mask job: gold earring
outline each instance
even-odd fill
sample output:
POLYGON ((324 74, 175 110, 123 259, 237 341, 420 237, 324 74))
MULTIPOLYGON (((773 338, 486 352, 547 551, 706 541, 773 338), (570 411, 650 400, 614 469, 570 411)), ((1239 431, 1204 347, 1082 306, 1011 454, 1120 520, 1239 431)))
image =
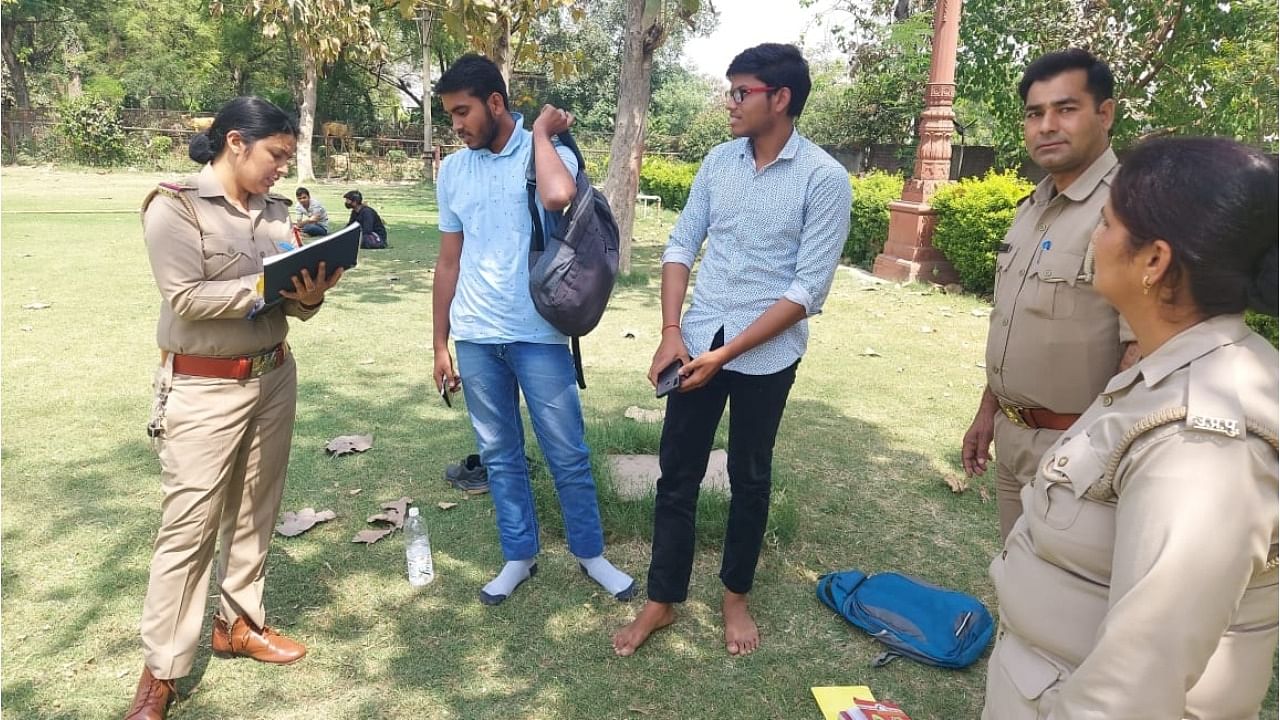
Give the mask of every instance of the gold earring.
POLYGON ((1143 294, 1148 295, 1153 285, 1150 280, 1149 276, 1144 275, 1142 279, 1143 294))

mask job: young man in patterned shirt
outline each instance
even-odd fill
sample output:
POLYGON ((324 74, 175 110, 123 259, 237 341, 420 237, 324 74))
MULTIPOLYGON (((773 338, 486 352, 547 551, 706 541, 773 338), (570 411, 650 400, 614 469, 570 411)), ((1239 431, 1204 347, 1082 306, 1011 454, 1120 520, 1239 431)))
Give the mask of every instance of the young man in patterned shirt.
POLYGON ((682 361, 680 389, 670 394, 661 441, 651 564, 648 575, 648 600, 636 619, 613 636, 615 653, 629 656, 655 631, 675 621, 675 604, 685 601, 693 562, 696 502, 717 427, 728 401, 730 408, 728 467, 732 495, 720 576, 725 588, 722 604, 726 650, 732 655, 747 655, 757 648, 760 634, 747 606, 766 525, 770 497, 772 452, 783 410, 808 338, 807 318, 821 311, 850 226, 851 189, 846 169, 794 129, 811 88, 807 63, 793 45, 765 44, 744 51, 730 63, 727 107, 731 132, 739 139, 715 147, 703 162, 662 259, 662 339, 652 361, 649 378, 655 384, 660 372, 676 360, 682 361), (680 319, 691 267, 706 243, 690 308, 680 319))

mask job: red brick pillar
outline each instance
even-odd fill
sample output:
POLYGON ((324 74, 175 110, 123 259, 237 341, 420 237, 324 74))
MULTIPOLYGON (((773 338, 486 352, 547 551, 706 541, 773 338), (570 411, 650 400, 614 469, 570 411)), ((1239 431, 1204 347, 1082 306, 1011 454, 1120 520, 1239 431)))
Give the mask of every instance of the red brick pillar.
POLYGON ((874 261, 873 271, 876 276, 892 280, 950 283, 958 279, 954 268, 932 244, 931 240, 936 222, 936 214, 927 202, 938 188, 949 181, 952 134, 954 130, 954 113, 952 108, 955 92, 954 75, 962 0, 938 0, 935 9, 930 74, 926 92, 926 108, 921 115, 920 140, 912 178, 905 183, 901 199, 890 203, 890 222, 884 251, 874 261))

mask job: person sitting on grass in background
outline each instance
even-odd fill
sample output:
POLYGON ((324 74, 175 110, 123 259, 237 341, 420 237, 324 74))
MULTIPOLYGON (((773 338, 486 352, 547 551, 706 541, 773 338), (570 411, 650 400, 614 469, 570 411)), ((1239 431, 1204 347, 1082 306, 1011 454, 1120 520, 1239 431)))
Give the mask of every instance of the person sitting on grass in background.
POLYGON ((387 238, 387 230, 379 214, 372 208, 364 204, 362 194, 358 191, 353 190, 344 194, 344 205, 352 211, 348 223, 358 223, 361 227, 361 249, 384 249, 388 247, 387 238))
POLYGON ((312 238, 329 234, 328 224, 329 218, 326 208, 313 198, 306 187, 298 187, 295 194, 298 204, 294 209, 296 217, 294 225, 302 234, 312 238))

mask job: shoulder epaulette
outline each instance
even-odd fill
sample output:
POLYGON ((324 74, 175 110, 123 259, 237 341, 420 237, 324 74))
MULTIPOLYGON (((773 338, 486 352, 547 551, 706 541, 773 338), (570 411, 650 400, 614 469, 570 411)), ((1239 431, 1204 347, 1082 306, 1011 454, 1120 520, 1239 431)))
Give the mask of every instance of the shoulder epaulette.
POLYGON ((1187 412, 1186 425, 1190 430, 1214 433, 1233 438, 1243 438, 1245 427, 1245 417, 1244 408, 1235 385, 1219 382, 1218 378, 1234 376, 1230 355, 1226 353, 1209 353, 1191 362, 1187 376, 1187 412))
POLYGON ((142 210, 144 214, 156 196, 161 195, 179 200, 192 217, 199 229, 199 220, 192 202, 187 193, 199 189, 193 184, 178 182, 161 182, 143 199, 142 210))
POLYGON ((195 186, 185 184, 177 182, 160 182, 157 189, 162 193, 170 196, 177 197, 180 192, 184 191, 197 190, 195 186))
POLYGON ((1015 206, 1021 206, 1025 202, 1032 199, 1034 195, 1034 188, 1033 190, 1020 198, 1015 204, 1015 206))
POLYGON ((282 202, 288 207, 293 204, 293 200, 287 196, 275 193, 267 193, 267 199, 282 202))

